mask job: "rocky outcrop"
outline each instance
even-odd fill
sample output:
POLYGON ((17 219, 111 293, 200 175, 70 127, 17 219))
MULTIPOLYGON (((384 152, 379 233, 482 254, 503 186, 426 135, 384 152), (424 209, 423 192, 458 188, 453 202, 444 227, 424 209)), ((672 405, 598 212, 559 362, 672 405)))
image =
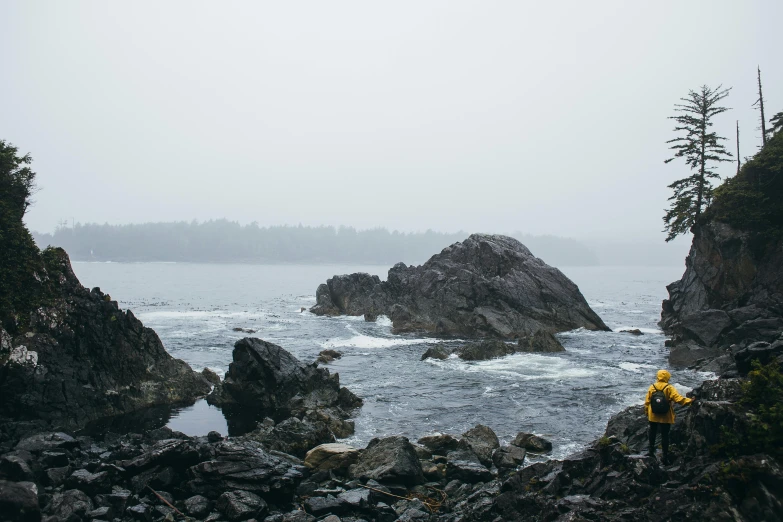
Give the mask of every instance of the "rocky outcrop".
MULTIPOLYGON (((755 233, 738 230, 726 224, 714 221, 695 226, 693 242, 682 279, 667 286, 670 298, 663 302, 661 325, 665 332, 673 337, 669 344, 672 348, 670 358, 672 364, 694 366, 720 372, 732 369, 735 354, 758 342, 773 343, 783 335, 783 244, 780 240, 765 242, 755 233)), ((750 366, 745 363, 743 372, 750 366)))
POLYGON ((558 270, 547 265, 516 240, 505 236, 474 234, 463 242, 453 244, 428 260, 424 265, 411 268, 400 262, 389 270, 387 281, 381 282, 378 277, 360 273, 333 277, 318 287, 316 294, 317 303, 310 311, 318 315, 364 315, 371 317, 383 314, 390 318, 395 332, 421 332, 434 335, 473 338, 485 337, 507 339, 516 339, 529 336, 541 330, 552 333, 579 328, 594 330, 607 330, 606 324, 590 309, 576 285, 558 270))
POLYGON ((17 315, 13 330, 0 329, 0 416, 11 420, 1 423, 6 438, 13 437, 11 424, 18 425, 26 423, 27 428, 34 430, 51 426, 63 429, 76 429, 95 419, 126 413, 153 405, 191 401, 210 392, 210 383, 184 362, 173 358, 167 353, 155 332, 146 327, 128 310, 122 311, 116 302, 97 288, 89 290, 81 285, 73 272, 67 254, 59 249, 47 251, 48 268, 37 276, 49 280, 54 294, 31 312, 29 317, 17 315))
POLYGON ((274 449, 303 457, 307 450, 319 444, 333 442, 335 437, 345 438, 354 432, 353 421, 348 420, 351 410, 361 405, 362 401, 346 388, 340 387, 338 374, 330 374, 329 369, 319 368, 317 364, 304 364, 280 346, 255 338, 244 338, 235 343, 232 362, 224 379, 207 398, 208 403, 221 407, 226 414, 231 434, 239 434, 252 430, 258 420, 269 417, 270 423, 257 428, 250 436, 274 449))

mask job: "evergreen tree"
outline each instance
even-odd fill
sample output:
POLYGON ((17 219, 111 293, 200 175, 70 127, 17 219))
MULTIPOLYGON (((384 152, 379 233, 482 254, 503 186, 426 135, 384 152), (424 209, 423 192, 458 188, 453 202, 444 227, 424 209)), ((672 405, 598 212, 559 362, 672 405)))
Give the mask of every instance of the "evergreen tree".
POLYGON ((682 104, 675 104, 675 111, 680 114, 669 117, 677 122, 674 132, 682 134, 667 142, 674 151, 674 156, 664 161, 668 163, 677 158, 683 158, 693 172, 690 176, 675 181, 669 187, 675 192, 668 200, 672 202, 663 219, 667 235, 666 242, 670 241, 679 235, 688 232, 705 207, 709 204, 712 196, 712 180, 720 177, 712 168, 713 163, 729 161, 732 156, 721 143, 725 138, 710 130, 713 117, 730 109, 717 105, 720 101, 728 96, 730 89, 723 89, 719 85, 715 90, 705 85, 697 91, 691 90, 686 98, 681 98, 682 104))
POLYGON ((770 136, 774 135, 782 130, 783 130, 783 110, 773 116, 770 120, 772 127, 766 131, 770 136))

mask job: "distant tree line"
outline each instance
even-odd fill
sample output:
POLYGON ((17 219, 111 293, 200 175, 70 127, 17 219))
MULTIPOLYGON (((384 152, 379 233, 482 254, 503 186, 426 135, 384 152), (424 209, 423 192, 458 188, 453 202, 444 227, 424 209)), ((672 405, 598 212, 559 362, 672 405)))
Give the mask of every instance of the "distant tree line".
MULTIPOLYGON (((449 245, 467 238, 466 232, 446 233, 432 231, 407 233, 379 228, 360 230, 350 227, 316 226, 280 226, 262 227, 255 223, 244 225, 224 219, 201 222, 168 222, 118 225, 78 224, 68 227, 58 227, 53 234, 33 233, 40 248, 49 245, 63 247, 74 260, 145 262, 152 261, 268 263, 334 263, 357 264, 393 264, 400 261, 410 264, 420 264, 449 245)), ((594 252, 576 240, 551 236, 534 236, 518 233, 514 236, 528 247, 532 253, 552 265, 569 266, 597 265, 598 260, 594 252)))

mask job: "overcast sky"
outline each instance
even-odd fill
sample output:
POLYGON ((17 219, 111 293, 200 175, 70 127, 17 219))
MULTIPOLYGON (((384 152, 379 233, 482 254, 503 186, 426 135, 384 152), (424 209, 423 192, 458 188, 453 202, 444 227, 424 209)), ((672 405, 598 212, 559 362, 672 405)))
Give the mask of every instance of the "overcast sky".
MULTIPOLYGON (((33 230, 52 231, 61 219, 113 223, 226 218, 244 223, 382 226, 404 230, 521 232, 582 238, 663 240, 661 220, 670 192, 665 186, 688 173, 683 162, 664 165, 674 122, 667 120, 677 99, 703 84, 734 87, 726 104, 734 110, 720 116, 715 127, 734 142, 735 119, 740 121, 742 156, 754 153, 760 140, 757 115, 751 107, 756 97, 756 65, 761 65, 768 116, 783 109, 783 69, 778 40, 783 1, 532 2, 449 1, 340 2, 112 2, 4 0, 0 2, 0 137, 32 154, 40 188, 26 222, 33 230)), ((736 167, 728 163, 720 171, 730 176, 736 167)))

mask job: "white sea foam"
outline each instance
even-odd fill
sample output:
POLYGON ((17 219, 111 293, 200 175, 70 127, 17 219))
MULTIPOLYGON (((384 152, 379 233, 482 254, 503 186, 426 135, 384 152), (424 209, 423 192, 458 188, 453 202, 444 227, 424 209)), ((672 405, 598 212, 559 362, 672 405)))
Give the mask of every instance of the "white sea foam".
POLYGON ((453 357, 444 360, 426 359, 428 363, 448 369, 470 373, 489 373, 501 379, 526 381, 537 380, 565 380, 576 378, 590 377, 596 374, 596 369, 578 366, 565 359, 558 357, 533 354, 514 354, 506 357, 485 361, 469 362, 453 357))
POLYGON ((376 320, 376 324, 383 327, 390 327, 392 326, 392 322, 390 318, 384 315, 379 315, 376 320))
POLYGON ((212 318, 219 319, 242 318, 266 318, 273 317, 281 321, 288 321, 290 320, 279 319, 276 315, 261 311, 251 312, 245 311, 201 310, 173 311, 169 310, 167 311, 151 311, 138 314, 138 318, 143 321, 146 320, 169 319, 207 319, 212 318))
POLYGON ((358 334, 350 338, 344 339, 332 339, 320 344, 324 348, 338 348, 342 347, 365 348, 370 348, 374 349, 423 344, 430 344, 443 342, 438 339, 412 339, 397 337, 389 338, 375 337, 362 334, 358 334))
POLYGON ((653 369, 657 367, 652 365, 646 364, 626 362, 622 362, 617 365, 622 369, 636 373, 643 373, 641 369, 653 369))

